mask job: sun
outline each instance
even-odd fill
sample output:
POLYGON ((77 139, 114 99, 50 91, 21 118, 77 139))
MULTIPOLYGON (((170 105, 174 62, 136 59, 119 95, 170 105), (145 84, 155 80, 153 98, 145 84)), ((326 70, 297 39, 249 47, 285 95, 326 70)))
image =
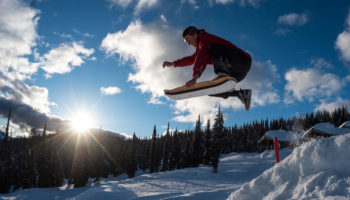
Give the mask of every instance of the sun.
POLYGON ((87 132, 91 127, 92 129, 93 120, 91 116, 88 112, 84 111, 77 111, 73 116, 71 122, 71 127, 73 130, 79 132, 77 133, 82 133, 87 132))

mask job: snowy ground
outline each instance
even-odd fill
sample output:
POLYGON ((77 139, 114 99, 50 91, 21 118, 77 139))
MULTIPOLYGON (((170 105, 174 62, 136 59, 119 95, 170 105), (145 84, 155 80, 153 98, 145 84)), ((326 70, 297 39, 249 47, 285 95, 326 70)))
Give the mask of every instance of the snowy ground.
POLYGON ((98 184, 76 189, 66 186, 59 188, 38 189, 38 188, 17 191, 9 194, 0 196, 0 199, 12 200, 17 199, 96 199, 146 199, 151 200, 165 199, 218 200, 222 199, 235 200, 258 200, 313 199, 340 200, 350 199, 350 133, 326 139, 313 140, 293 150, 284 150, 280 152, 282 162, 275 164, 274 151, 268 151, 261 154, 253 153, 234 153, 221 156, 218 174, 211 173, 211 168, 202 166, 198 168, 194 168, 149 174, 140 174, 132 179, 126 179, 125 175, 115 178, 104 179, 98 184))
MULTIPOLYGON (((116 199, 120 200, 129 199, 145 199, 149 200, 168 199, 189 199, 193 200, 198 199, 203 200, 210 199, 227 199, 232 192, 238 189, 244 184, 256 177, 275 164, 274 151, 268 151, 261 154, 253 153, 233 153, 221 156, 218 172, 217 174, 211 173, 212 168, 203 166, 198 168, 190 168, 179 170, 149 174, 143 174, 131 179, 125 179, 125 176, 114 178, 103 179, 100 184, 76 189, 69 187, 39 189, 37 188, 17 191, 6 195, 0 195, 0 199, 12 200, 15 199, 24 199, 28 200, 41 199, 116 199)), ((292 150, 283 150, 280 155, 285 158, 292 150)))
POLYGON ((286 158, 280 163, 267 170, 262 174, 231 194, 229 200, 256 199, 268 200, 273 199, 294 199, 303 200, 316 199, 339 200, 350 200, 350 134, 347 134, 325 139, 321 139, 310 141, 297 148, 286 158))

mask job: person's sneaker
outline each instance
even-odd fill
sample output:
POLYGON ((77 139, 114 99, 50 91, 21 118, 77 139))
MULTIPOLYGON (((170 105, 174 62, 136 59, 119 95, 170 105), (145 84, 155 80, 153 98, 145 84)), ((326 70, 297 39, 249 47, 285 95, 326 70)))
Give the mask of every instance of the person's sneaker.
POLYGON ((228 92, 223 92, 225 93, 213 94, 208 96, 219 97, 220 97, 224 99, 227 99, 230 95, 230 93, 228 92))
POLYGON ((250 109, 251 99, 252 91, 249 89, 244 89, 246 90, 242 90, 238 91, 238 97, 245 106, 245 110, 249 111, 248 110, 250 109))

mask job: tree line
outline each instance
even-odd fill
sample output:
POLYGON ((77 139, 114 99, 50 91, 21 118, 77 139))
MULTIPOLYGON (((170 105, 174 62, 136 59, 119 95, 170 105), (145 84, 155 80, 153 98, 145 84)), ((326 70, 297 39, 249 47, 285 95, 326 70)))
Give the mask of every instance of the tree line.
POLYGON ((202 165, 206 165, 212 167, 214 173, 218 172, 220 154, 226 154, 232 152, 260 152, 270 148, 257 142, 267 131, 281 129, 294 131, 300 133, 318 123, 323 122, 330 122, 337 126, 346 121, 350 120, 350 114, 347 108, 343 107, 332 112, 322 111, 309 113, 286 119, 281 118, 271 120, 267 119, 244 124, 240 126, 224 126, 224 119, 220 107, 213 122, 208 120, 204 129, 199 115, 193 130, 181 131, 177 130, 171 131, 169 123, 165 135, 159 135, 154 125, 152 138, 139 138, 134 134, 132 138, 126 138, 119 135, 103 132, 81 134, 69 132, 57 132, 53 134, 47 134, 45 126, 40 135, 33 129, 30 137, 13 138, 9 136, 10 110, 5 132, 1 132, 0 151, 0 193, 7 193, 20 188, 25 189, 35 187, 43 188, 50 187, 57 187, 67 183, 79 188, 90 182, 98 183, 101 178, 120 175, 126 173, 129 178, 134 177, 137 170, 140 170, 151 173, 162 171, 167 171, 202 165))

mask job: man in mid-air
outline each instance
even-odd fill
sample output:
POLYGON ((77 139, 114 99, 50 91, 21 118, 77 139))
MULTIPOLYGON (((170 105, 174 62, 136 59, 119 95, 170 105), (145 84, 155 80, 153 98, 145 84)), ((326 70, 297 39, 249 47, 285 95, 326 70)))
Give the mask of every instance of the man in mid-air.
MULTIPOLYGON (((173 62, 167 61, 163 62, 163 67, 181 67, 193 65, 193 78, 186 83, 186 87, 193 87, 197 80, 205 70, 207 64, 211 64, 214 65, 214 71, 217 76, 214 80, 227 76, 235 78, 239 82, 245 78, 250 68, 252 61, 252 59, 250 55, 230 42, 217 36, 208 33, 202 29, 200 30, 193 26, 189 26, 184 30, 182 35, 185 42, 196 49, 195 53, 191 56, 184 57, 173 62)), ((218 94, 211 95, 209 96, 221 97, 225 99, 231 96, 235 96, 239 98, 244 105, 246 110, 250 110, 250 104, 252 92, 250 89, 238 90, 233 90, 218 94)))

